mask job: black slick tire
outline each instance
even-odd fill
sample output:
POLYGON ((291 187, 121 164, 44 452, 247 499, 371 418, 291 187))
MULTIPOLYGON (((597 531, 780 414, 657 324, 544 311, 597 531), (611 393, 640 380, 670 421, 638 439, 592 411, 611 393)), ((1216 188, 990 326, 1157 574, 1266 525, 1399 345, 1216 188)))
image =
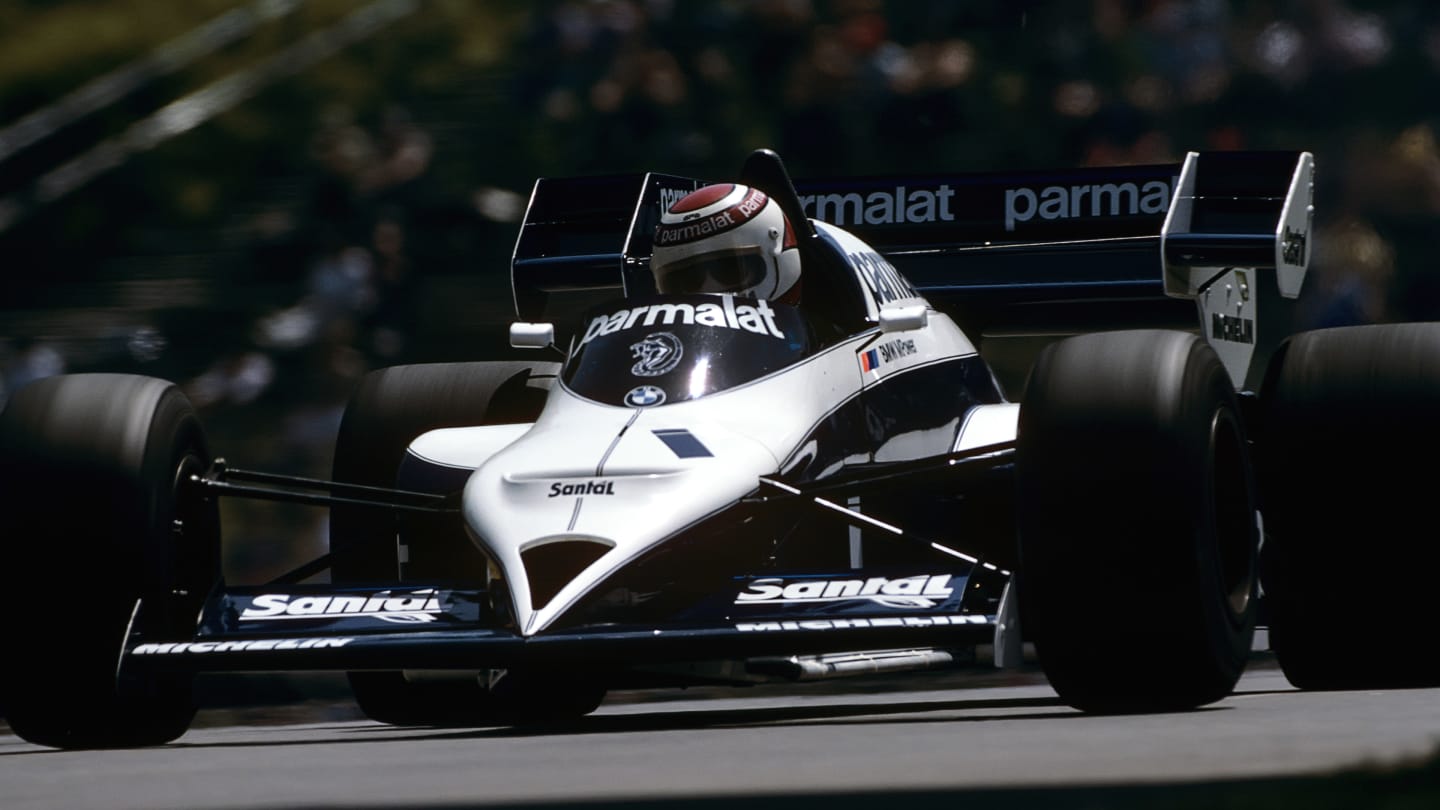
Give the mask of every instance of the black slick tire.
POLYGON ((1433 519, 1434 479, 1427 464, 1440 450, 1440 322, 1339 327, 1298 334, 1281 346, 1271 363, 1261 395, 1263 426, 1259 458, 1267 538, 1263 553, 1263 581, 1270 624, 1270 644, 1287 679, 1302 690, 1440 686, 1440 655, 1428 638, 1440 616, 1434 596, 1434 573, 1440 562, 1440 547, 1426 529, 1433 519))
MULTIPOLYGON (((337 442, 333 473, 335 480, 378 486, 394 486, 401 461, 412 439, 429 430, 450 427, 523 423, 536 419, 558 368, 557 364, 497 361, 403 366, 384 369, 368 374, 346 408, 337 442)), ((557 707, 572 718, 593 711, 605 692, 585 683, 562 684, 546 674, 505 673, 492 690, 485 675, 409 681, 401 671, 351 672, 348 677, 360 709, 373 720, 394 725, 467 726, 553 720, 557 707)), ((396 516, 366 508, 334 507, 331 519, 332 582, 348 585, 393 584, 399 581, 395 540, 402 526, 396 516)))
POLYGON ((219 579, 219 522, 216 504, 187 484, 190 475, 204 472, 210 461, 201 427, 191 405, 174 385, 159 379, 119 374, 76 374, 38 380, 15 393, 0 416, 0 512, 6 516, 11 575, 6 580, 7 598, 33 609, 6 611, 0 621, 11 656, 0 672, 10 726, 17 735, 32 743, 59 748, 133 747, 162 744, 183 735, 193 717, 192 674, 143 675, 119 664, 126 641, 191 639, 200 606, 219 579))
POLYGON ((1021 626, 1053 687, 1067 704, 1086 711, 1106 713, 1186 710, 1229 695, 1248 661, 1255 625, 1257 568, 1256 492, 1246 436, 1232 384, 1213 349, 1192 333, 1156 330, 1087 334, 1051 344, 1036 360, 1020 410, 1018 458, 1021 626))

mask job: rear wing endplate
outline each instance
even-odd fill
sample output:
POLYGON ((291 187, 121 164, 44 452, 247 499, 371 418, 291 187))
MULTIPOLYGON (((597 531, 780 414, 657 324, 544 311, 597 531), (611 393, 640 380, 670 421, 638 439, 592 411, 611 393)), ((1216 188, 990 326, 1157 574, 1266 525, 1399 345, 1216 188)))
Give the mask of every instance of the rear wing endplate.
POLYGON ((647 293, 633 288, 637 280, 650 278, 648 274, 630 272, 635 264, 648 261, 653 233, 663 209, 702 184, 696 180, 655 173, 628 175, 538 179, 534 185, 512 258, 511 273, 516 312, 521 321, 553 321, 567 327, 586 309, 609 298, 647 293))

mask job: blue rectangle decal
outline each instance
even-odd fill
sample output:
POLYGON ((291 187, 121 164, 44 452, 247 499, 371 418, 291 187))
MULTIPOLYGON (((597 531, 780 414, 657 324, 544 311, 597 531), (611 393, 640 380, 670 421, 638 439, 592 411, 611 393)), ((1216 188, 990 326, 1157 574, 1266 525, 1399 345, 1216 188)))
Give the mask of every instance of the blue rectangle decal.
POLYGON ((679 458, 713 457, 713 453, 691 433, 684 429, 658 429, 651 432, 667 445, 679 458))

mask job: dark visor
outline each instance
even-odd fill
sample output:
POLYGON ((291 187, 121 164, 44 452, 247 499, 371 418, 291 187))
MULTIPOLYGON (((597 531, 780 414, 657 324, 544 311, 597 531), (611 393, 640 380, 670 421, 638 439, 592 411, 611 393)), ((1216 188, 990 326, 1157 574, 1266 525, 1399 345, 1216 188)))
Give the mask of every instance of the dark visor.
POLYGON ((664 266, 657 275, 656 284, 659 292, 669 294, 736 292, 754 287, 766 277, 767 265, 760 247, 716 251, 675 261, 664 266))

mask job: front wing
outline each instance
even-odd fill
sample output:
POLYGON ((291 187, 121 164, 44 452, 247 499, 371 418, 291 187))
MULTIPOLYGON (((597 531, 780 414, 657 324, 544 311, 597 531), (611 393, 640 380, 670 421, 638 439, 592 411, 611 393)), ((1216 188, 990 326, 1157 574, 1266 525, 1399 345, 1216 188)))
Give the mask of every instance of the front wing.
POLYGON ((615 668, 685 662, 750 659, 903 648, 962 649, 995 642, 1001 622, 1000 599, 977 600, 977 612, 964 607, 968 591, 999 592, 971 582, 970 571, 897 577, 846 574, 852 579, 813 576, 752 578, 748 592, 762 596, 786 583, 818 598, 759 607, 740 605, 717 612, 709 605, 667 624, 611 624, 563 629, 527 637, 496 624, 484 591, 408 585, 390 589, 293 588, 283 593, 260 589, 238 589, 215 595, 207 603, 195 635, 185 639, 128 638, 120 671, 475 670, 525 668, 615 668), (909 591, 914 595, 842 597, 863 588, 909 591), (819 598, 827 585, 842 598, 819 598))

